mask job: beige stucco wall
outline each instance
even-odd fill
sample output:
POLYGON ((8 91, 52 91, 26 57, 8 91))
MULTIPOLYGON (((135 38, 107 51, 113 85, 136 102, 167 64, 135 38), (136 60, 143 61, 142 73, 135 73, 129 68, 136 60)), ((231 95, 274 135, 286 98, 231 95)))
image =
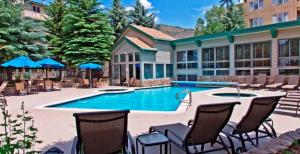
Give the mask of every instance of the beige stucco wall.
POLYGON ((249 27, 249 19, 260 17, 262 17, 264 21, 264 25, 268 24, 272 24, 272 16, 275 14, 283 12, 288 12, 288 19, 289 21, 296 20, 297 18, 297 7, 299 7, 300 5, 300 1, 298 0, 289 0, 289 2, 285 4, 281 5, 276 5, 272 4, 272 0, 264 0, 264 5, 262 9, 259 9, 251 11, 249 9, 249 3, 254 0, 246 0, 248 1, 243 4, 243 6, 245 14, 245 22, 248 27, 249 27))

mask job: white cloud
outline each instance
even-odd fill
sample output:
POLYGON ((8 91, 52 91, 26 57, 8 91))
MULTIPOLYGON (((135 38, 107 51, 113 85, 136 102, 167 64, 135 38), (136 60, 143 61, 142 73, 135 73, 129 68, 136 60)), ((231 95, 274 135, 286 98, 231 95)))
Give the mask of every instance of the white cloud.
POLYGON ((134 8, 130 6, 129 7, 125 7, 125 10, 128 11, 134 10, 134 8))
POLYGON ((209 9, 213 8, 213 5, 208 5, 210 6, 204 6, 198 9, 194 9, 199 12, 200 12, 201 17, 202 16, 205 15, 206 11, 211 10, 209 9))
POLYGON ((104 9, 105 7, 102 3, 99 7, 99 9, 104 9))
POLYGON ((154 19, 155 23, 159 23, 160 22, 160 18, 156 16, 154 19))
POLYGON ((140 0, 141 4, 146 8, 144 9, 152 9, 153 8, 152 3, 147 0, 140 0))

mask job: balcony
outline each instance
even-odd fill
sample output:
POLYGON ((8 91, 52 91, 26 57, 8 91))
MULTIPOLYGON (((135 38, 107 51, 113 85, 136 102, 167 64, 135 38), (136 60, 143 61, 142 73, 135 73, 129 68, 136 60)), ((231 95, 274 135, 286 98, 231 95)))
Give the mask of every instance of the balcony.
POLYGON ((28 10, 24 10, 23 12, 23 16, 26 17, 27 17, 38 20, 46 20, 44 19, 48 16, 47 15, 40 13, 35 12, 28 10))

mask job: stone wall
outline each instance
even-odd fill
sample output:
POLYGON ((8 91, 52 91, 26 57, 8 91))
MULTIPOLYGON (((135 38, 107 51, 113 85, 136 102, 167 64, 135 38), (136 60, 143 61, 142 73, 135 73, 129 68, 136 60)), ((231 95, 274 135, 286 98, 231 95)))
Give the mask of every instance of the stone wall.
POLYGON ((143 87, 157 86, 164 85, 170 85, 171 83, 171 79, 157 79, 153 80, 150 80, 142 81, 140 86, 143 87))

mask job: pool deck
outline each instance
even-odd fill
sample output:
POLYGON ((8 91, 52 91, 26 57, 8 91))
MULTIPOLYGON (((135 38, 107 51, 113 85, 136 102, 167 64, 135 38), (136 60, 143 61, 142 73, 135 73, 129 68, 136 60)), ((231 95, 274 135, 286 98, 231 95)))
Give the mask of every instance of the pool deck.
MULTIPOLYGON (((75 112, 82 112, 82 110, 72 110, 44 109, 41 106, 75 98, 87 96, 98 92, 94 92, 98 89, 86 89, 66 88, 61 91, 47 92, 41 92, 38 94, 23 96, 13 96, 7 97, 8 103, 8 109, 11 114, 17 114, 20 110, 21 102, 24 101, 26 109, 30 111, 31 114, 34 118, 36 127, 39 129, 38 136, 44 142, 36 147, 42 150, 46 150, 53 146, 60 147, 66 154, 70 153, 72 139, 76 134, 75 120, 72 115, 75 112)), ((240 101, 242 104, 235 107, 233 114, 230 120, 233 121, 238 122, 246 112, 252 99, 253 98, 234 98, 213 96, 210 94, 217 92, 236 92, 236 88, 221 88, 212 90, 197 92, 193 93, 192 98, 193 102, 186 112, 173 112, 169 113, 155 112, 131 112, 129 115, 129 130, 133 136, 139 135, 147 132, 150 126, 180 122, 186 124, 188 120, 193 118, 197 106, 201 104, 217 103, 233 101, 240 101)), ((282 111, 278 111, 270 116, 273 118, 276 131, 280 134, 300 127, 300 117, 294 117, 294 111, 283 113, 282 111)), ((278 91, 252 90, 241 90, 241 92, 257 94, 259 96, 283 95, 285 93, 278 91)))

